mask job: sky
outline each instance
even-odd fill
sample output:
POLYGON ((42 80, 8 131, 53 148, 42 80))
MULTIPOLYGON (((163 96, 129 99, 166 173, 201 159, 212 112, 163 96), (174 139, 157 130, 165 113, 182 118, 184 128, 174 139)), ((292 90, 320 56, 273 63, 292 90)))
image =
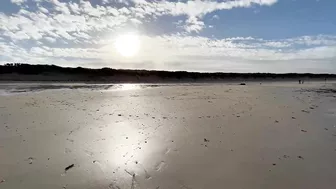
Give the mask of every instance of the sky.
POLYGON ((35 64, 53 64, 66 67, 86 67, 95 68, 108 67, 122 69, 179 70, 206 72, 263 72, 286 73, 290 72, 331 73, 336 73, 336 0, 179 0, 4 0, 0 0, 0 64, 11 62, 17 62, 35 64), (130 57, 119 51, 135 52, 130 57), (129 39, 124 42, 125 36, 129 39))

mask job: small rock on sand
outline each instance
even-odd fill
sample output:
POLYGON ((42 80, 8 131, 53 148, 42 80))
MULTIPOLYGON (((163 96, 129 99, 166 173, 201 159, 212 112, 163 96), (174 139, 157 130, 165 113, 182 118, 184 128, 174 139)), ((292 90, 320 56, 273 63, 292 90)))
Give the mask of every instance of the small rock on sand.
POLYGON ((72 164, 68 166, 65 168, 65 171, 67 171, 75 166, 73 165, 75 164, 72 164))
POLYGON ((30 157, 28 158, 29 164, 32 164, 34 160, 34 158, 32 157, 30 157))

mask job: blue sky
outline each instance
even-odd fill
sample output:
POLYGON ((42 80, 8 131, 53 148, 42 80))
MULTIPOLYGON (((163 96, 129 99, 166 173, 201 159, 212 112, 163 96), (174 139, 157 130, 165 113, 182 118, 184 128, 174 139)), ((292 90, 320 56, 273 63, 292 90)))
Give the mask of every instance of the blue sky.
POLYGON ((183 0, 178 1, 114 0, 0 0, 0 63, 15 62, 23 62, 35 64, 54 64, 71 67, 80 66, 97 68, 104 67, 136 69, 181 70, 209 72, 291 72, 336 73, 336 25, 335 0, 200 0, 193 1, 183 0), (136 37, 136 42, 127 40, 120 43, 122 47, 116 45, 116 41, 126 38, 121 36, 129 36, 136 37), (119 49, 127 49, 137 51, 131 56, 123 56, 119 49))

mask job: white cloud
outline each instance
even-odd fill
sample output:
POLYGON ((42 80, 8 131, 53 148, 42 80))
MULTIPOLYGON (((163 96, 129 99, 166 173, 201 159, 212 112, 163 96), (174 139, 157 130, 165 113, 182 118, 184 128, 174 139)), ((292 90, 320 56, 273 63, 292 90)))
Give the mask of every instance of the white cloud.
MULTIPOLYGON (((47 10, 39 4, 37 7, 39 11, 37 12, 30 12, 24 9, 22 9, 17 13, 10 15, 0 13, 0 32, 2 31, 4 36, 6 36, 13 40, 24 40, 33 39, 38 40, 45 36, 51 36, 55 38, 62 38, 68 40, 75 40, 75 36, 71 36, 73 32, 77 33, 84 32, 98 31, 113 30, 125 23, 129 20, 139 24, 141 21, 126 15, 130 14, 126 8, 116 9, 109 7, 105 8, 100 6, 94 7, 87 1, 80 0, 79 4, 72 2, 68 4, 57 0, 47 0, 55 8, 47 10)), ((89 39, 86 35, 85 39, 89 39)))
MULTIPOLYGON (((254 72, 258 71, 277 72, 283 72, 290 71, 297 72, 312 71, 314 67, 318 71, 336 73, 336 69, 332 67, 332 63, 336 60, 336 45, 327 45, 308 47, 301 49, 291 48, 295 45, 300 42, 299 38, 286 39, 275 41, 270 41, 248 37, 246 38, 235 38, 217 39, 202 37, 195 37, 178 34, 179 35, 149 36, 144 35, 140 36, 142 47, 139 53, 136 57, 126 58, 120 57, 114 48, 113 38, 99 41, 96 43, 100 46, 95 48, 90 47, 86 48, 61 48, 42 46, 33 47, 27 52, 22 47, 5 44, 3 47, 6 54, 13 54, 23 60, 45 61, 49 63, 49 60, 54 62, 58 59, 69 58, 76 60, 68 63, 75 66, 79 64, 79 60, 88 61, 93 59, 103 64, 117 68, 134 68, 157 69, 179 70, 200 71, 233 71, 254 72), (106 64, 114 62, 113 65, 106 64)), ((84 35, 79 33, 74 35, 77 37, 84 35)), ((332 36, 326 36, 325 38, 332 38, 332 36)), ((318 39, 324 39, 321 35, 318 39)), ((93 64, 88 66, 96 67, 93 64)))
POLYGON ((27 1, 28 0, 12 0, 10 1, 14 4, 20 5, 27 1))
MULTIPOLYGON (((263 71, 280 72, 290 69, 294 71, 311 70, 329 70, 336 73, 336 68, 331 68, 332 63, 336 61, 336 36, 323 35, 311 36, 303 36, 289 39, 269 40, 250 37, 239 37, 219 39, 193 35, 189 37, 188 33, 198 33, 207 27, 212 28, 203 19, 205 15, 218 11, 236 8, 248 8, 256 5, 263 6, 271 6, 278 0, 235 0, 218 2, 207 0, 183 1, 176 2, 168 1, 122 0, 104 0, 105 6, 93 5, 89 1, 81 0, 68 2, 56 0, 32 0, 28 2, 36 2, 37 12, 31 12, 23 8, 16 13, 8 14, 0 13, 0 52, 1 60, 38 63, 51 63, 69 66, 79 66, 83 61, 86 65, 94 67, 98 64, 89 64, 92 60, 106 66, 110 66, 118 68, 137 68, 200 71, 263 71), (144 23, 162 16, 180 16, 176 26, 182 28, 185 32, 168 35, 155 36, 144 35, 140 36, 142 46, 138 56, 129 58, 124 58, 117 54, 113 45, 114 35, 118 30, 122 31, 130 26, 141 29, 144 23), (120 7, 111 5, 116 2, 120 3, 120 7), (127 4, 132 5, 132 1, 136 6, 122 6, 127 4), (30 44, 31 48, 25 48, 26 44, 30 44)), ((16 4, 24 7, 26 1, 22 0, 11 1, 16 4)), ((217 14, 211 18, 217 20, 217 14)))
POLYGON ((336 36, 324 35, 318 35, 316 36, 304 36, 288 40, 289 42, 293 42, 293 41, 297 43, 298 44, 310 46, 319 45, 336 45, 336 36))
POLYGON ((44 39, 49 42, 51 43, 55 43, 56 41, 56 39, 51 37, 45 37, 44 39))
POLYGON ((47 9, 43 7, 38 7, 38 8, 42 13, 47 14, 49 13, 48 9, 47 9))
POLYGON ((141 24, 143 23, 139 20, 134 18, 131 18, 130 21, 135 24, 141 24))
MULTIPOLYGON (((129 21, 137 25, 141 24, 144 20, 153 19, 163 15, 172 15, 170 16, 186 15, 188 18, 184 21, 185 25, 181 27, 188 32, 199 32, 206 26, 202 18, 204 15, 217 10, 230 9, 237 7, 249 7, 253 5, 271 5, 277 2, 277 0, 238 0, 221 2, 209 1, 201 1, 201 0, 181 2, 159 1, 132 0, 138 5, 134 7, 125 7, 117 8, 110 6, 92 6, 91 1, 79 0, 79 3, 73 2, 62 2, 58 0, 34 0, 38 9, 41 12, 32 12, 22 9, 17 13, 10 16, 0 13, 0 26, 6 36, 16 40, 39 39, 46 35, 51 35, 56 32, 57 36, 52 37, 60 37, 69 40, 75 40, 71 32, 83 31, 84 32, 96 31, 113 30, 123 25, 129 21), (42 6, 41 1, 51 4, 48 9, 42 6), (19 33, 17 30, 25 31, 19 33), (15 37, 16 33, 20 36, 15 37)), ((22 4, 27 0, 12 0, 13 3, 22 4)), ((118 2, 127 4, 127 1, 116 1, 118 2)), ((104 3, 117 2, 109 0, 104 3)))
POLYGON ((265 42, 263 45, 270 47, 279 48, 289 47, 290 45, 289 43, 284 41, 284 42, 275 41, 271 41, 269 42, 265 42))
POLYGON ((205 26, 204 22, 199 20, 195 17, 189 17, 186 21, 185 30, 188 32, 193 32, 193 31, 197 33, 202 30, 205 26))
MULTIPOLYGON (((185 2, 156 1, 136 0, 131 0, 137 4, 137 8, 131 9, 139 15, 153 15, 157 16, 166 15, 179 16, 184 15, 188 17, 188 21, 190 19, 198 21, 200 23, 203 16, 207 14, 215 11, 224 10, 229 10, 235 8, 239 8, 241 7, 246 8, 250 7, 254 5, 266 6, 270 6, 276 3, 279 0, 237 0, 220 2, 214 1, 207 1, 199 0, 191 1, 189 0, 185 2)), ((203 28, 200 24, 195 24, 195 25, 187 23, 187 26, 184 28, 188 31, 198 31, 203 28)))
POLYGON ((211 18, 214 19, 218 20, 219 18, 219 16, 217 15, 215 15, 211 18))
POLYGON ((213 12, 217 10, 227 10, 235 8, 244 7, 251 7, 252 5, 269 6, 275 4, 278 0, 237 0, 220 2, 214 1, 206 1, 200 0, 181 2, 159 1, 154 1, 137 0, 133 0, 133 2, 138 4, 139 7, 151 7, 155 10, 164 14, 181 15, 185 15, 197 17, 203 16, 206 14, 213 12))
POLYGON ((68 4, 70 9, 72 12, 72 13, 76 14, 80 14, 80 9, 78 4, 77 3, 69 2, 68 4))

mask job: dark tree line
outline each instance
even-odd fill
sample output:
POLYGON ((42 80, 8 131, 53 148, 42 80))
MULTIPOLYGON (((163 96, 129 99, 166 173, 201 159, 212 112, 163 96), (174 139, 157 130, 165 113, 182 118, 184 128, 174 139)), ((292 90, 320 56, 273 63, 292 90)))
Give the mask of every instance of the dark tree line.
MULTIPOLYGON (((157 78, 158 81, 173 80, 181 80, 185 79, 192 80, 221 80, 244 79, 254 79, 258 80, 267 79, 298 79, 302 78, 321 79, 327 79, 336 78, 336 74, 320 74, 302 73, 304 74, 292 73, 279 74, 269 73, 223 73, 219 72, 213 73, 188 72, 184 71, 168 71, 136 70, 114 69, 108 68, 96 69, 84 68, 80 67, 74 68, 62 67, 54 65, 33 65, 21 63, 9 63, 4 65, 0 65, 0 76, 3 75, 13 74, 26 76, 29 75, 36 75, 47 76, 53 75, 54 77, 69 76, 74 80, 98 81, 102 80, 106 81, 106 77, 112 80, 117 80, 122 81, 124 77, 129 81, 139 82, 144 81, 148 78, 157 78)), ((53 80, 58 80, 57 78, 53 80)))

